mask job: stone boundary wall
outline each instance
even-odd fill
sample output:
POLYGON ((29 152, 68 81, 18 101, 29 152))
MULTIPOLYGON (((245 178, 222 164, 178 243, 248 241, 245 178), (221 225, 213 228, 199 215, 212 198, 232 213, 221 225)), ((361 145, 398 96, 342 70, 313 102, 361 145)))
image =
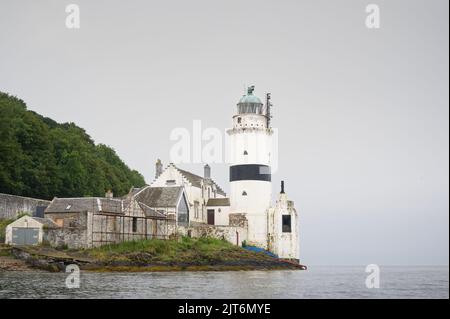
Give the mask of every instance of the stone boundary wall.
POLYGON ((242 246, 242 242, 247 240, 247 228, 242 227, 230 226, 226 226, 208 225, 202 224, 204 225, 192 226, 188 228, 178 226, 178 234, 185 236, 189 236, 194 238, 209 237, 225 240, 235 245, 242 246))
POLYGON ((50 203, 50 201, 32 198, 0 193, 0 219, 13 219, 17 217, 20 212, 26 212, 32 214, 36 211, 36 206, 48 206, 50 203))
POLYGON ((88 238, 87 229, 83 228, 74 228, 62 227, 59 228, 44 229, 44 241, 48 242, 51 246, 56 247, 62 247, 67 246, 67 248, 74 249, 88 248, 88 238))

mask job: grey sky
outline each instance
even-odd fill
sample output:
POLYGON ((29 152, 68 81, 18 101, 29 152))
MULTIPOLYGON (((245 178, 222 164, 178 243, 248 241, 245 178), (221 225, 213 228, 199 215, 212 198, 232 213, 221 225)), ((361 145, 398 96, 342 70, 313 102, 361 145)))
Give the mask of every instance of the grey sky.
MULTIPOLYGON (((30 109, 61 122, 72 121, 86 129, 96 142, 111 145, 126 163, 145 175, 147 182, 152 181, 155 159, 159 157, 167 164, 171 144, 169 134, 174 127, 192 128, 192 119, 201 119, 204 127, 228 128, 245 84, 256 84, 255 93, 262 98, 270 90, 275 107, 273 125, 279 129, 279 169, 274 178, 274 191, 278 190, 279 179, 285 179, 288 196, 295 201, 301 220, 301 260, 307 264, 448 264, 449 240, 449 160, 448 1, 356 1, 197 1, 47 1, 1 0, 0 5, 0 90, 16 95, 26 101, 30 109), (65 4, 78 3, 81 10, 81 29, 72 31, 65 27, 65 4), (370 3, 378 3, 381 10, 381 29, 371 31, 365 27, 365 6, 370 3)), ((214 178, 228 191, 228 165, 211 165, 214 178)), ((183 166, 201 174, 201 165, 183 166)))

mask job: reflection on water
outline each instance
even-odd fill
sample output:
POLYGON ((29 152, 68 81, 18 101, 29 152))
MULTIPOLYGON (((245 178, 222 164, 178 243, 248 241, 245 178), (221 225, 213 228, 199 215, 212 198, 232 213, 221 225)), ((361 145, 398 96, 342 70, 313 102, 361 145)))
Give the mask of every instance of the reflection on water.
POLYGON ((0 298, 352 298, 449 298, 449 267, 381 267, 381 284, 379 289, 367 289, 365 285, 366 276, 365 267, 322 267, 311 267, 306 271, 250 271, 228 272, 183 272, 161 273, 103 273, 81 272, 81 286, 77 289, 68 289, 65 285, 66 273, 27 272, 0 272, 0 298))

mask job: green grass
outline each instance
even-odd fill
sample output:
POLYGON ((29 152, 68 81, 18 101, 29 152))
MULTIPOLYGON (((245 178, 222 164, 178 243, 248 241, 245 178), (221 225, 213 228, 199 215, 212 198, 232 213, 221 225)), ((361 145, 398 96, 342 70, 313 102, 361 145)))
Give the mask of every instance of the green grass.
MULTIPOLYGON (((211 238, 203 238, 195 239, 186 237, 182 237, 179 241, 175 240, 162 240, 154 239, 148 240, 130 241, 111 245, 107 245, 96 248, 88 249, 82 253, 99 261, 108 262, 156 263, 160 262, 167 263, 173 262, 178 263, 188 263, 203 264, 231 260, 236 260, 249 253, 238 247, 234 246, 227 241, 211 238)), ((253 259, 256 256, 252 254, 253 259)))

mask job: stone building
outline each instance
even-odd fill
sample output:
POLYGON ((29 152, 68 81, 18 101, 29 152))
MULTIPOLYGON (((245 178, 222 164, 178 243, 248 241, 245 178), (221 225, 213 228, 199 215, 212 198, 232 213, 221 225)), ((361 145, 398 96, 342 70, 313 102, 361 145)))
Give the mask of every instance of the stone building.
MULTIPOLYGON (((60 228, 48 230, 46 237, 52 246, 67 246, 71 248, 86 248, 125 241, 154 238, 167 239, 169 233, 168 229, 176 222, 175 217, 162 211, 169 208, 160 209, 152 206, 153 202, 144 198, 143 193, 132 189, 125 198, 99 198, 95 197, 87 198, 55 198, 45 211, 45 217, 54 221, 60 228)), ((175 215, 178 208, 174 207, 175 215)))

